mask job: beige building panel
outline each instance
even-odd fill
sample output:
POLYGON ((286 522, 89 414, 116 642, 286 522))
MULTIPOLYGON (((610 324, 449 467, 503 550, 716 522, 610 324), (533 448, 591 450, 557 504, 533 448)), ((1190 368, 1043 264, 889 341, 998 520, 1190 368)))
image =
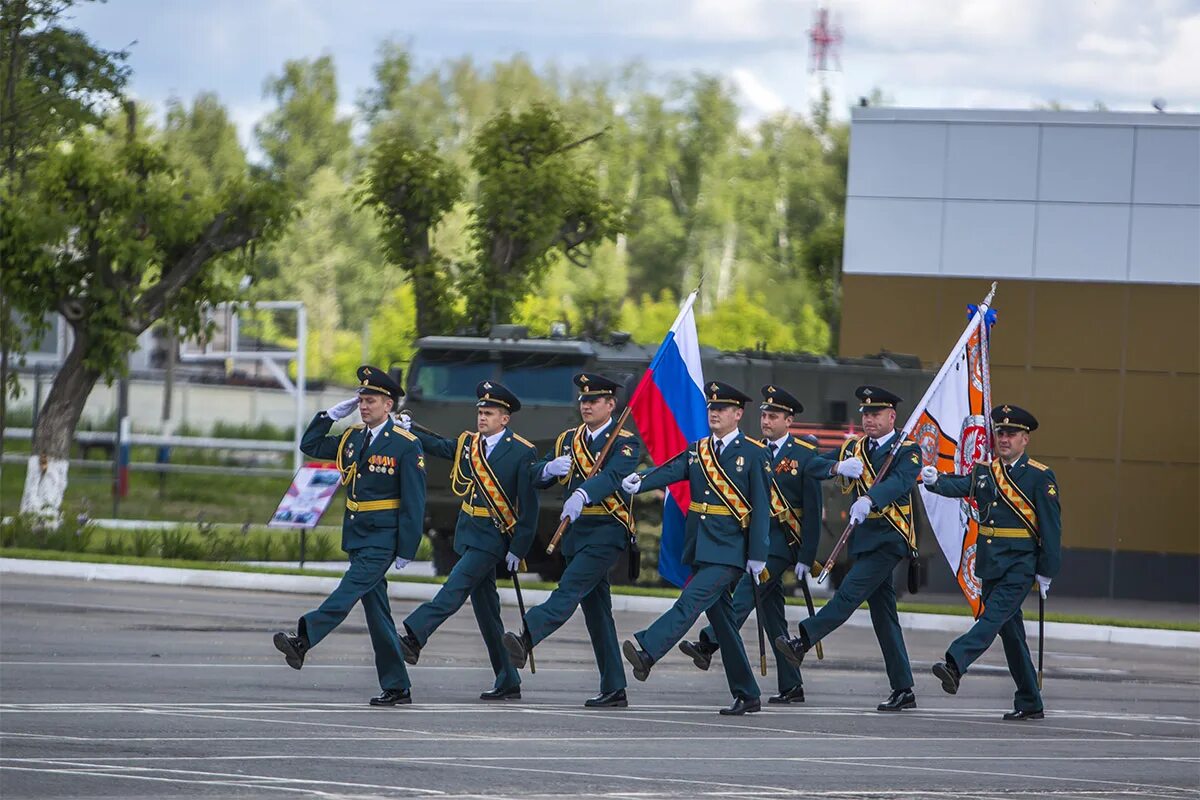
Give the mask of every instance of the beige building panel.
POLYGON ((1200 483, 1200 466, 1136 462, 1122 462, 1120 474, 1122 489, 1117 512, 1116 549, 1179 554, 1196 554, 1200 542, 1200 529, 1195 511, 1197 487, 1200 483))

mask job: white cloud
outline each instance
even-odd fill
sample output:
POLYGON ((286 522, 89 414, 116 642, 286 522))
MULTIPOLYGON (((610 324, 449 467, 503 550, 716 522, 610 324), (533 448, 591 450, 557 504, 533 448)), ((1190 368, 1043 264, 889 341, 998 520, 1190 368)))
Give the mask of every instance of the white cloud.
POLYGON ((741 96, 756 111, 766 115, 774 114, 784 109, 786 105, 779 95, 765 85, 752 71, 742 68, 735 68, 730 72, 733 83, 739 91, 741 96))

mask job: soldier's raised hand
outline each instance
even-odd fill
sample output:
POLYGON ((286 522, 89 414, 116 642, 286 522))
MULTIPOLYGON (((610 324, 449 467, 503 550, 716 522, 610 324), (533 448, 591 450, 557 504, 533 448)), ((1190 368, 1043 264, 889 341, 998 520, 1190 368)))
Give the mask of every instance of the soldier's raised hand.
POLYGON ((406 431, 411 430, 412 422, 412 415, 407 411, 401 411, 397 418, 397 424, 406 431))
POLYGON ((938 472, 935 466, 926 466, 921 469, 920 475, 920 479, 923 484, 931 487, 938 481, 938 472))
POLYGON ((623 490, 632 495, 639 493, 642 478, 636 472, 627 476, 621 481, 621 486, 623 490))
POLYGON ((327 410, 326 413, 332 420, 339 420, 348 416, 358 407, 359 399, 357 395, 340 402, 327 410))
POLYGON ((561 477, 567 475, 571 468, 573 458, 569 455, 562 455, 550 461, 544 466, 542 475, 544 479, 561 477))
POLYGON ((856 457, 853 457, 840 461, 835 466, 835 474, 844 477, 856 480, 863 474, 864 468, 862 461, 856 457))

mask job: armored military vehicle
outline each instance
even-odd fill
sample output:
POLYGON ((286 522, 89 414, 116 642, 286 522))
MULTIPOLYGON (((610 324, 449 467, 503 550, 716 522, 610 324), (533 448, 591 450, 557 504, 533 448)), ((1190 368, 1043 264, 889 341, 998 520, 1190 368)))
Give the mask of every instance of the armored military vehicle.
MULTIPOLYGON (((530 338, 523 326, 495 326, 490 337, 432 336, 419 339, 408 376, 406 406, 418 423, 448 437, 475 428, 475 386, 484 379, 502 382, 521 398, 523 407, 510 424, 512 429, 536 444, 540 453, 547 453, 561 430, 578 425, 577 390, 570 380, 577 372, 596 371, 625 384, 617 414, 648 366, 657 346, 634 343, 627 334, 614 334, 605 341, 562 337, 530 338)), ((886 353, 860 358, 835 358, 823 355, 772 353, 758 350, 730 352, 701 348, 704 378, 728 381, 756 397, 761 386, 774 383, 787 388, 803 402, 806 411, 795 420, 794 433, 814 439, 823 449, 836 447, 859 424, 853 389, 864 383, 884 385, 914 404, 933 378, 914 356, 886 353)), ((428 460, 427 530, 434 544, 436 571, 447 573, 456 559, 451 546, 460 500, 450 492, 448 464, 428 460)), ((561 502, 556 493, 544 493, 537 545, 526 562, 546 579, 557 579, 563 569, 560 555, 545 556, 545 544, 557 526, 561 502)), ((825 483, 824 535, 835 538, 844 527, 848 502, 832 481, 825 483)), ((639 498, 634 507, 639 521, 655 526, 662 515, 660 503, 639 498)), ((748 435, 759 436, 756 409, 750 406, 741 426, 748 435)), ((614 578, 626 574, 622 568, 614 570, 614 578)))

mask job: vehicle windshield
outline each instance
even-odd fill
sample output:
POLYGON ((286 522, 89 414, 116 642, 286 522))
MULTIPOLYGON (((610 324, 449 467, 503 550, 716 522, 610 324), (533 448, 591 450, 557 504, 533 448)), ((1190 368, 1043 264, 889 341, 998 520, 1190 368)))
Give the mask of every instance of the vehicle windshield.
POLYGON ((410 387, 418 387, 426 399, 474 401, 476 384, 484 380, 499 380, 527 404, 573 405, 577 399, 577 390, 571 378, 585 367, 585 360, 576 355, 555 353, 501 353, 499 364, 488 351, 421 350, 414 359, 410 375, 410 387))
POLYGON ((497 379, 495 363, 489 360, 487 353, 464 351, 421 351, 414 359, 410 374, 410 387, 418 387, 427 399, 475 401, 476 397, 475 388, 480 381, 497 379))

